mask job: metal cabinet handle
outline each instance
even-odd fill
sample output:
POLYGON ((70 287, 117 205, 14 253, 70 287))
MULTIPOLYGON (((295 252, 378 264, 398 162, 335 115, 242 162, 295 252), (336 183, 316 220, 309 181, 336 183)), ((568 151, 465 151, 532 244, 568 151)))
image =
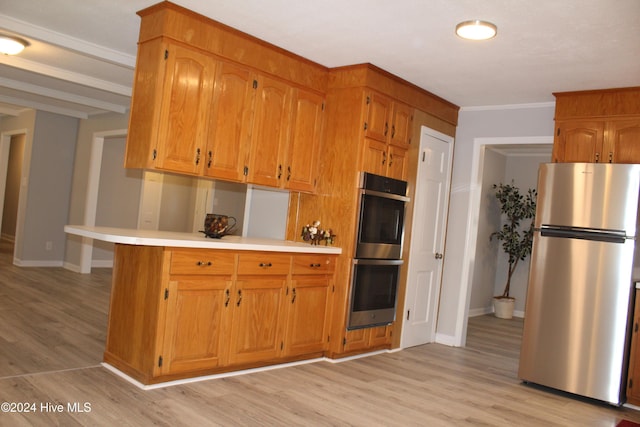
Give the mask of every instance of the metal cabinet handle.
POLYGON ((386 152, 384 152, 382 153, 383 157, 382 164, 384 165, 386 163, 386 159, 387 155, 386 152))
POLYGON ((314 263, 310 264, 310 267, 313 268, 317 268, 321 267, 321 264, 319 263, 314 263))
POLYGON ((200 157, 201 151, 199 147, 196 152, 196 156, 195 163, 197 165, 199 165, 200 159, 200 157))
POLYGON ((259 266, 265 268, 272 267, 272 263, 260 263, 259 266))
POLYGON ((387 136, 389 128, 388 123, 387 121, 385 124, 384 136, 387 136))
POLYGON ((280 179, 282 175, 282 167, 281 163, 278 167, 277 179, 280 179))
POLYGON ((288 180, 286 181, 289 181, 291 177, 291 168, 289 165, 287 168, 287 172, 288 174, 286 179, 288 180))
POLYGON ((210 149, 208 152, 208 159, 207 168, 210 168, 212 164, 212 152, 210 149))
POLYGON ((230 291, 231 290, 227 289, 225 291, 226 300, 225 298, 225 304, 224 302, 225 307, 227 307, 230 301, 230 291))
POLYGON ((240 290, 238 290, 238 298, 236 304, 238 306, 240 306, 242 299, 242 291, 240 290))
POLYGON ((211 266, 212 264, 212 262, 210 261, 197 261, 196 264, 198 266, 211 266))
POLYGON ((296 297, 296 289, 294 288, 292 288, 292 305, 295 301, 296 297))
POLYGON ((599 159, 600 153, 596 153, 595 156, 595 162, 598 163, 599 161, 599 159))
POLYGON ((613 157, 613 153, 611 152, 609 152, 609 163, 612 163, 613 157))

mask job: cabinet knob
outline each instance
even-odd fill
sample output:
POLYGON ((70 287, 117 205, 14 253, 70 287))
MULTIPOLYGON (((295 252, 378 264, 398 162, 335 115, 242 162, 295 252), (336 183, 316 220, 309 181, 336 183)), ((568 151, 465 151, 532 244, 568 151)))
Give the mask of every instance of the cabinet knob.
POLYGON ((436 253, 435 255, 435 259, 441 259, 443 258, 443 254, 441 253, 436 253))

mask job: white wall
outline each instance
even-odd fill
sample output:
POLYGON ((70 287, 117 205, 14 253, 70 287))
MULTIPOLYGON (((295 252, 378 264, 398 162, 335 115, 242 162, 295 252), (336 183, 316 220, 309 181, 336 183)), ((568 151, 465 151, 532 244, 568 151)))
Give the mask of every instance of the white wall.
POLYGON ((478 138, 501 137, 545 137, 552 138, 554 127, 554 104, 543 104, 491 109, 477 109, 461 110, 457 127, 449 214, 446 241, 446 252, 440 303, 439 308, 436 341, 452 345, 463 345, 466 333, 466 321, 470 295, 469 281, 473 271, 475 259, 475 247, 468 248, 467 234, 474 224, 477 214, 470 212, 472 189, 479 177, 471 177, 474 163, 474 144, 478 138))
POLYGON ((270 238, 285 240, 286 231, 286 225, 288 210, 289 196, 288 192, 259 188, 253 188, 249 191, 250 196, 247 201, 248 205, 247 224, 247 229, 245 233, 246 237, 270 238))

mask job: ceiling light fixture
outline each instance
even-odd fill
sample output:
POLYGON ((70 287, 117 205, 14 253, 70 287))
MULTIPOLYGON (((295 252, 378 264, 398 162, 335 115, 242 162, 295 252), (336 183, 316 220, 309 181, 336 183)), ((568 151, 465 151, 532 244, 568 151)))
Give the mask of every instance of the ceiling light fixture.
POLYGON ((0 34, 0 53, 7 55, 14 55, 19 53, 30 44, 26 41, 17 37, 0 34))
POLYGON ((469 21, 461 22, 456 27, 456 34, 462 38, 472 40, 486 40, 495 37, 497 33, 497 26, 489 22, 478 20, 471 20, 469 21))

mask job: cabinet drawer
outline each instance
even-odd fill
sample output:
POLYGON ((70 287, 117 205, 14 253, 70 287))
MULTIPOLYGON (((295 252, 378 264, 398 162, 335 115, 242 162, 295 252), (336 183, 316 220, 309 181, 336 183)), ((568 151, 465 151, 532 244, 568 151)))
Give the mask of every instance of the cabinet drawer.
POLYGON ((313 254, 311 255, 295 255, 293 261, 293 274, 332 274, 335 270, 336 256, 313 254))
POLYGON ((170 274, 175 275, 232 275, 234 271, 236 255, 232 252, 203 249, 173 249, 172 252, 170 268, 170 274))
POLYGON ((264 253, 260 252, 254 253, 239 254, 238 267, 238 275, 287 275, 290 270, 290 266, 291 256, 275 253, 268 252, 264 253))

